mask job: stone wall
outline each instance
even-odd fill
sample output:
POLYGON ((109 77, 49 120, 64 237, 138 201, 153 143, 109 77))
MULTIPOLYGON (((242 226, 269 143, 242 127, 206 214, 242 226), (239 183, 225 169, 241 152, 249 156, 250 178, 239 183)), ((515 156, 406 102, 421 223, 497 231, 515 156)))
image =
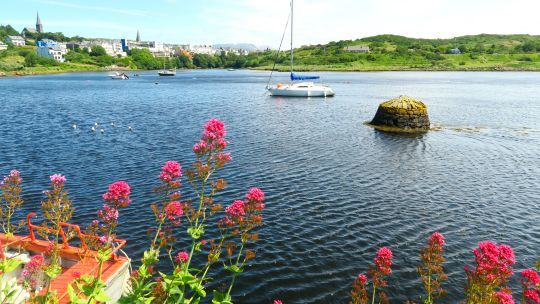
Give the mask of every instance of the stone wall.
POLYGON ((417 132, 428 131, 430 127, 430 123, 426 105, 422 102, 416 99, 406 96, 400 96, 380 104, 375 116, 371 122, 371 125, 384 131, 407 132, 417 132))

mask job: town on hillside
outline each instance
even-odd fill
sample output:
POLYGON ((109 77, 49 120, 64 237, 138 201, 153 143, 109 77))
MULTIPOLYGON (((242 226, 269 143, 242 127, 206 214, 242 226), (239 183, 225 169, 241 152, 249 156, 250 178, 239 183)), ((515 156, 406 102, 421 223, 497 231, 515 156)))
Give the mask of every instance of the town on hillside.
MULTIPOLYGON (((154 57, 161 58, 169 58, 182 54, 191 57, 191 54, 204 54, 211 55, 232 53, 236 55, 246 55, 256 50, 231 47, 220 45, 172 44, 164 43, 156 41, 143 41, 138 30, 134 40, 125 38, 115 39, 89 39, 85 38, 75 41, 56 41, 52 39, 44 38, 38 40, 34 40, 37 47, 36 53, 40 56, 56 60, 58 62, 64 62, 68 50, 83 49, 89 51, 95 46, 99 46, 103 48, 107 55, 120 58, 127 56, 128 52, 134 49, 147 49, 154 57)), ((36 27, 26 27, 21 31, 20 35, 11 35, 7 36, 4 43, 0 40, 0 51, 8 48, 6 43, 18 46, 23 46, 28 44, 36 34, 45 33, 41 18, 37 12, 36 27)))

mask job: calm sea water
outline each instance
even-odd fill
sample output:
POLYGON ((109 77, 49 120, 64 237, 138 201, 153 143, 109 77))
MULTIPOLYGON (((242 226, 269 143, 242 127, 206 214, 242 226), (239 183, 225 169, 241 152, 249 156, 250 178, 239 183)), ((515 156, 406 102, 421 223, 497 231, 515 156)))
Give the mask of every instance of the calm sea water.
MULTIPOLYGON (((170 78, 160 78, 153 72, 144 72, 128 81, 111 81, 102 73, 71 74, 0 79, 0 174, 7 174, 12 167, 21 170, 24 179, 26 206, 24 212, 37 211, 51 173, 65 173, 71 197, 77 209, 74 222, 84 225, 94 218, 108 184, 119 179, 127 180, 133 187, 133 204, 121 212, 119 235, 129 239, 127 251, 136 261, 148 242, 145 232, 152 225, 152 212, 148 206, 154 199, 152 191, 163 162, 174 159, 186 166, 194 159, 190 149, 200 135, 203 123, 209 118, 218 117, 227 123, 233 162, 221 173, 231 185, 221 198, 225 204, 243 196, 249 186, 260 186, 267 194, 267 209, 257 248, 257 259, 239 279, 233 298, 240 303, 270 303, 273 298, 283 299, 285 303, 346 303, 351 283, 357 274, 366 270, 379 246, 389 246, 394 252, 395 264, 388 291, 394 303, 401 303, 408 299, 418 300, 423 288, 414 268, 419 262, 418 253, 430 233, 437 231, 444 233, 448 241, 446 270, 450 278, 445 287, 449 292, 445 302, 455 303, 462 298, 465 279, 463 266, 474 262, 471 251, 480 240, 491 240, 512 245, 517 255, 516 270, 532 266, 540 254, 540 73, 322 73, 324 80, 332 85, 338 95, 328 99, 283 99, 264 96, 267 72, 189 71, 170 78), (362 124, 373 117, 379 103, 401 94, 411 95, 427 102, 432 123, 442 126, 442 130, 423 135, 409 136, 380 133, 362 124), (96 121, 105 133, 90 131, 96 121)), ((511 285, 517 291, 520 283, 515 275, 511 285)), ((286 74, 278 74, 278 80, 286 81, 286 74)))

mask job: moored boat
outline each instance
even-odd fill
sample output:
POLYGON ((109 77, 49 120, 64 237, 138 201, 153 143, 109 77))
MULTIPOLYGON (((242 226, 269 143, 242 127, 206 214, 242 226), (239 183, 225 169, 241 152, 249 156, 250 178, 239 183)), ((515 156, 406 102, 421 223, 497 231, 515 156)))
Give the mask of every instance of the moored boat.
POLYGON ((129 79, 129 76, 124 73, 115 72, 115 74, 112 74, 108 76, 112 79, 119 80, 125 80, 129 79))
POLYGON ((158 75, 161 76, 175 76, 176 74, 176 69, 172 70, 173 69, 170 69, 166 70, 162 70, 158 72, 158 75))
POLYGON ((291 28, 290 61, 291 65, 290 79, 292 83, 284 85, 280 83, 274 86, 269 86, 273 71, 272 72, 266 88, 271 96, 294 97, 330 97, 336 95, 330 86, 323 84, 316 84, 313 82, 304 82, 307 80, 313 80, 320 79, 320 76, 302 75, 297 75, 293 72, 294 68, 293 28, 294 0, 291 0, 291 10, 290 14, 291 28), (300 82, 294 82, 296 81, 302 81, 300 82))

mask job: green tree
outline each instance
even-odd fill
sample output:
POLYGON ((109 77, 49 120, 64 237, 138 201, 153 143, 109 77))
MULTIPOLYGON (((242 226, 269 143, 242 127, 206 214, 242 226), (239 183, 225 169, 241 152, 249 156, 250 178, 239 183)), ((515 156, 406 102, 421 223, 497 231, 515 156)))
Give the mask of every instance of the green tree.
POLYGON ((90 55, 95 57, 100 56, 107 55, 107 54, 105 50, 102 46, 96 45, 95 45, 91 47, 91 50, 90 55))

